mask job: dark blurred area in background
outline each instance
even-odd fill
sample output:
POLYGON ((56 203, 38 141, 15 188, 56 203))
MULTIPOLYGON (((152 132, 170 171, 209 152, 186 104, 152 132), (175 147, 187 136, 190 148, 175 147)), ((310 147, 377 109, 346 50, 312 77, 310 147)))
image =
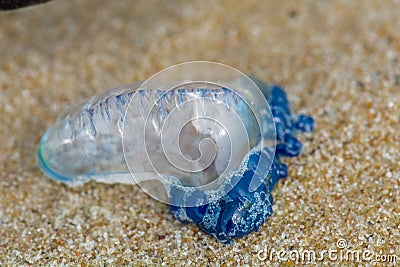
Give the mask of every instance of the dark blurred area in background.
POLYGON ((5 10, 10 10, 26 7, 43 3, 51 1, 49 0, 0 0, 0 11, 5 10))

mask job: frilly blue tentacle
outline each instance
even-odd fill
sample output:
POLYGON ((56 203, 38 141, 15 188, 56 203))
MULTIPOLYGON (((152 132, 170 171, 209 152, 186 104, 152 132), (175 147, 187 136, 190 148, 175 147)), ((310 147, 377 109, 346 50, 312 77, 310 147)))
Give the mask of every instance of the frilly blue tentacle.
POLYGON ((266 86, 260 80, 253 79, 263 92, 270 106, 274 119, 277 142, 275 155, 267 147, 249 155, 245 170, 242 176, 235 176, 231 177, 229 192, 216 201, 208 201, 206 196, 201 190, 193 190, 190 194, 177 188, 171 188, 170 197, 183 199, 187 206, 170 206, 171 213, 181 221, 185 223, 191 222, 196 224, 205 232, 213 236, 223 243, 232 244, 233 239, 242 237, 254 231, 258 231, 266 219, 272 215, 273 200, 271 191, 280 179, 288 176, 287 165, 280 162, 282 157, 293 157, 300 154, 303 145, 293 136, 297 131, 310 132, 315 128, 315 121, 310 117, 303 114, 294 117, 286 94, 281 87, 274 85, 266 86), (268 158, 274 157, 270 169, 264 171, 262 176, 257 168, 262 153, 268 158), (251 185, 255 182, 260 185, 254 189, 251 185), (199 204, 204 203, 208 204, 192 206, 195 202, 199 204))

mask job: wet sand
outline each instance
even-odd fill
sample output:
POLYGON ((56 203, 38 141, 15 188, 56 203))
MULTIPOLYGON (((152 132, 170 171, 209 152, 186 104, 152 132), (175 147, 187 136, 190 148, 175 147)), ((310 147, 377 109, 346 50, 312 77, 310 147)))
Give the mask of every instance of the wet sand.
MULTIPOLYGON (((41 6, 16 12, 0 13, 0 266, 63 266, 121 266, 196 265, 249 266, 266 265, 301 266, 305 262, 281 261, 275 256, 264 260, 259 252, 265 248, 288 251, 312 250, 318 253, 327 249, 368 251, 381 255, 397 255, 400 262, 400 64, 400 16, 400 4, 395 1, 366 1, 350 3, 346 1, 217 1, 75 1, 57 0, 41 6), (208 60, 224 63, 269 82, 277 83, 286 88, 295 111, 313 115, 318 127, 313 133, 299 136, 305 147, 300 157, 288 160, 289 178, 280 182, 274 192, 274 215, 264 223, 261 230, 237 241, 230 248, 198 230, 195 225, 184 225, 171 216, 167 206, 153 200, 136 186, 102 184, 91 182, 79 188, 71 188, 46 178, 37 167, 36 152, 40 138, 63 109, 90 96, 116 86, 144 79, 168 66, 191 60, 208 60), (337 248, 343 238, 350 246, 344 249, 337 248)), ((326 258, 317 265, 345 266, 372 265, 372 262, 343 261, 326 258)), ((377 266, 396 266, 386 262, 377 266)))

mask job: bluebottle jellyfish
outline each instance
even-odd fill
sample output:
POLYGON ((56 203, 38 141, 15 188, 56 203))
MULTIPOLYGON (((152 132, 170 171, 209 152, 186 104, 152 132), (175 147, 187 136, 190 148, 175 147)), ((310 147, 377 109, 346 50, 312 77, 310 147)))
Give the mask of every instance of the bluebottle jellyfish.
POLYGON ((298 156, 303 146, 294 136, 298 131, 311 132, 315 126, 314 120, 305 114, 295 115, 283 89, 276 85, 269 85, 256 78, 248 76, 234 69, 221 64, 206 62, 192 62, 174 66, 153 76, 145 82, 119 87, 85 101, 64 111, 42 137, 38 151, 39 166, 47 176, 70 185, 80 185, 92 179, 100 182, 138 184, 153 197, 168 204, 174 217, 185 223, 195 223, 202 231, 213 236, 223 243, 231 244, 235 238, 239 238, 259 229, 266 219, 272 215, 272 189, 281 178, 288 177, 287 166, 281 162, 282 158, 298 156))

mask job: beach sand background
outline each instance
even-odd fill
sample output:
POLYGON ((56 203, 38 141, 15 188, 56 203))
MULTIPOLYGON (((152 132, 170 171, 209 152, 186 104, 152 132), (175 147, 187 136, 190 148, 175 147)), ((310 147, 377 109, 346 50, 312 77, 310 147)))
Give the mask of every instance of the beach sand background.
MULTIPOLYGON (((245 266, 299 266, 307 264, 301 262, 260 259, 259 252, 265 248, 288 251, 339 249, 336 242, 345 240, 351 249, 385 255, 397 255, 400 262, 400 123, 400 1, 277 1, 154 1, 58 0, 32 8, 0 14, 0 266, 62 266, 180 265, 245 266), (136 186, 103 184, 92 182, 78 188, 71 188, 46 178, 37 167, 36 154, 39 140, 61 111, 70 105, 115 86, 145 79, 156 72, 175 64, 194 60, 208 60, 224 63, 269 82, 280 84, 286 89, 295 111, 311 114, 318 124, 314 133, 298 136, 305 145, 301 157, 289 160, 289 178, 282 180, 274 191, 274 215, 264 223, 260 231, 236 241, 233 246, 227 247, 199 230, 195 225, 184 225, 171 216, 166 205, 153 200, 136 186)), ((347 266, 372 265, 372 262, 340 261, 326 258, 316 265, 347 266)), ((393 263, 379 263, 378 266, 397 266, 393 263)))

